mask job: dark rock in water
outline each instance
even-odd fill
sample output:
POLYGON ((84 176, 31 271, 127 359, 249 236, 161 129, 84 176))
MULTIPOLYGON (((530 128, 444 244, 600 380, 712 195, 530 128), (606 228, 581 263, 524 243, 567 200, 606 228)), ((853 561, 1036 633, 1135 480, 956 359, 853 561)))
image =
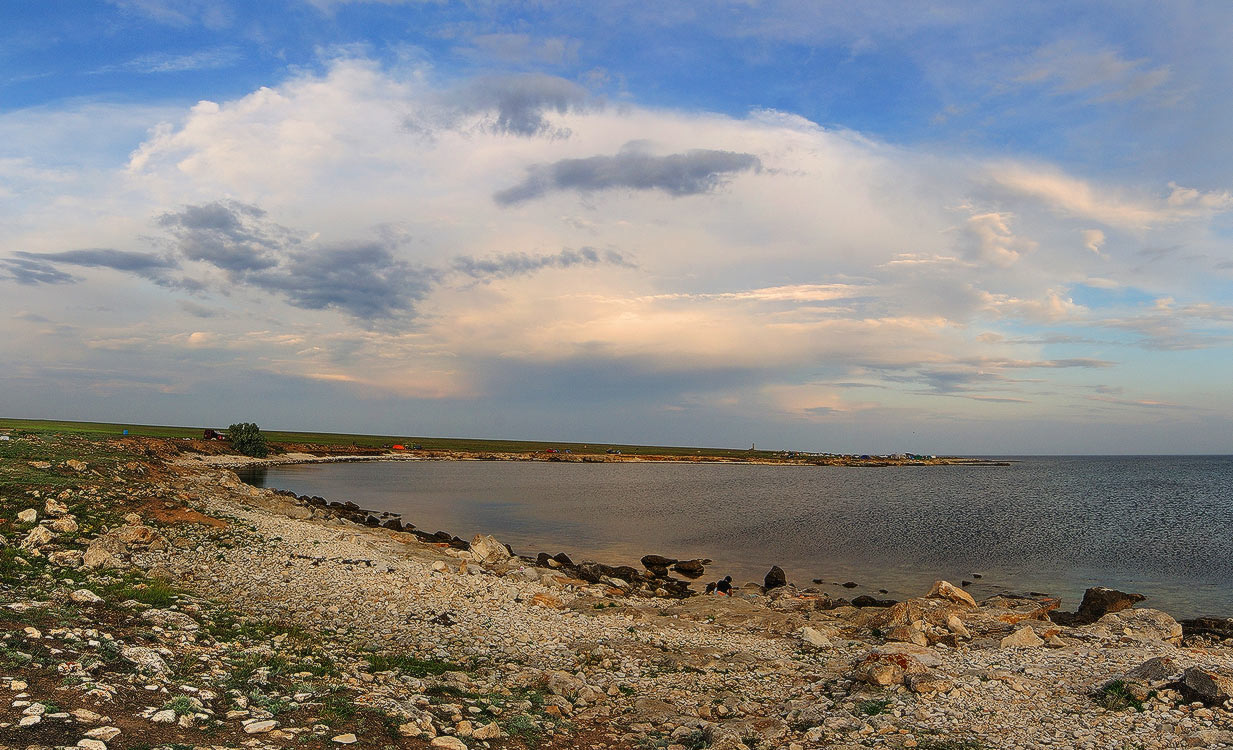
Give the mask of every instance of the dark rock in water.
POLYGON ((584 561, 577 566, 578 577, 592 583, 600 583, 607 579, 619 579, 629 582, 635 582, 643 577, 635 568, 628 566, 615 567, 591 561, 584 561))
POLYGON ((381 521, 375 516, 367 515, 364 519, 364 524, 368 526, 374 527, 378 527, 382 525, 381 521))
POLYGON ((540 552, 537 556, 535 564, 539 567, 550 567, 549 562, 553 558, 545 552, 540 552))
POLYGON ((851 605, 858 608, 871 607, 879 607, 883 608, 893 606, 898 603, 895 599, 880 599, 867 595, 861 595, 852 600, 851 605))
POLYGON ((401 519, 397 518, 391 518, 380 525, 385 528, 397 531, 403 531, 403 525, 401 519))
POLYGON ((966 587, 970 586, 974 582, 967 580, 961 580, 961 585, 962 587, 966 587))
POLYGON ((359 510, 360 508, 358 505, 351 501, 346 501, 342 503, 343 507, 353 510, 359 510))
POLYGON ((972 573, 971 576, 974 579, 981 579, 983 576, 983 574, 976 573, 972 573))
POLYGON ((813 580, 812 578, 812 583, 817 584, 822 584, 824 583, 823 579, 818 578, 814 578, 813 580))
POLYGON ((787 584, 786 574, 781 567, 774 565, 766 575, 764 579, 764 588, 769 590, 781 587, 787 584))
POLYGON ((553 556, 554 560, 562 565, 572 567, 574 564, 570 557, 562 552, 553 556))
POLYGON ((888 590, 884 589, 878 589, 878 593, 879 593, 884 595, 889 593, 888 590))
POLYGON ((709 563, 709 560, 704 561, 700 559, 679 561, 672 566, 672 569, 681 574, 691 578, 696 578, 701 576, 705 571, 705 563, 709 563))
POLYGON ((435 532, 433 536, 441 541, 446 542, 450 541, 453 537, 453 535, 445 531, 440 530, 435 532))
POLYGON ((678 562, 679 560, 658 555, 651 554, 641 557, 641 563, 649 569, 656 568, 666 568, 678 562))
POLYGON ((1093 623, 1106 614, 1127 609, 1147 598, 1142 595, 1123 592, 1105 587, 1091 587, 1085 592, 1082 602, 1075 616, 1075 624, 1082 625, 1093 623))
POLYGON ((841 584, 845 588, 849 588, 849 589, 857 587, 858 585, 857 583, 850 581, 841 584))
POLYGON ((1233 619, 1205 617, 1180 621, 1185 636, 1199 635, 1222 639, 1233 638, 1233 619))

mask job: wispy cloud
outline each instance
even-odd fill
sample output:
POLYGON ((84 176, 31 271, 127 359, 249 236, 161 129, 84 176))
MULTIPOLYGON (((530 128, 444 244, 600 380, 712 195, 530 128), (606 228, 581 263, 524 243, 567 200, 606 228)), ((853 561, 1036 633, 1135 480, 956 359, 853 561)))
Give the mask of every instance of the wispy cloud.
POLYGON ((156 53, 140 56, 123 63, 106 65, 90 71, 97 74, 121 72, 147 74, 156 74, 225 69, 236 65, 244 58, 237 47, 221 47, 184 54, 156 53))

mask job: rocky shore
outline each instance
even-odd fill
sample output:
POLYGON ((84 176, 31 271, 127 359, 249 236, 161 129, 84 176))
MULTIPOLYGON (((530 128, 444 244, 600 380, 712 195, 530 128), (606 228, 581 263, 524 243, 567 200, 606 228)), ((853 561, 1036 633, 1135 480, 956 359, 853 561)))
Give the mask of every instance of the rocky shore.
POLYGON ((357 509, 246 486, 230 469, 187 457, 178 441, 106 440, 18 433, 0 451, 0 748, 329 748, 336 747, 746 749, 781 748, 1150 748, 1233 747, 1233 627, 1219 618, 1183 624, 1121 592, 1094 588, 1073 614, 1046 596, 998 596, 978 602, 946 581, 903 602, 846 602, 772 576, 724 595, 693 593, 674 560, 648 556, 641 571, 546 554, 521 557, 492 537, 444 538, 357 509))

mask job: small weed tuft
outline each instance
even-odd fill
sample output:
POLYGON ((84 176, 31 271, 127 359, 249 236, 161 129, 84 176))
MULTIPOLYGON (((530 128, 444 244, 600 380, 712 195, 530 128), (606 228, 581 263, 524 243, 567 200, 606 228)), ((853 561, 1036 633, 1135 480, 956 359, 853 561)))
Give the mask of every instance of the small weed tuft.
POLYGON ((875 716, 884 713, 891 703, 891 700, 881 699, 872 699, 861 702, 858 707, 859 711, 868 716, 875 716))

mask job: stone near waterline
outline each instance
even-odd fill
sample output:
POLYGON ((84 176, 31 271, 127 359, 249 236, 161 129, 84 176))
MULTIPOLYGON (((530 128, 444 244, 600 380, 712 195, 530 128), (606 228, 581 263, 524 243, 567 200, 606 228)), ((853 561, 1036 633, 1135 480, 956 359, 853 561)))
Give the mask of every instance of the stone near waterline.
POLYGON ((658 568, 666 568, 678 562, 678 560, 673 558, 668 558, 660 555, 650 554, 642 557, 640 561, 643 565, 649 569, 658 568))
POLYGON ((20 511, 16 516, 17 521, 21 523, 32 523, 36 522, 38 515, 38 510, 31 508, 20 511))
POLYGON ((879 599, 870 595, 862 595, 855 597, 852 601, 850 605, 859 608, 871 607, 878 608, 882 608, 894 606, 899 601, 892 599, 879 599))
POLYGON ((1181 691, 1188 699, 1200 701, 1210 705, 1220 705, 1233 697, 1233 676, 1219 672, 1213 669, 1201 667, 1192 667, 1184 670, 1181 681, 1181 691))
POLYGON ((858 583, 851 581, 840 584, 845 588, 851 589, 858 587, 858 583))
POLYGON ((784 586, 787 584, 786 574, 781 567, 774 565, 768 572, 764 578, 764 589, 770 590, 784 586))
POLYGON ((104 600, 93 592, 88 589, 83 589, 74 590, 69 596, 71 600, 78 603, 91 604, 97 604, 104 600))
POLYGON ((672 570, 691 578, 695 578, 704 574, 705 570, 705 566, 710 560, 696 559, 678 561, 672 566, 672 570))
POLYGON ((1129 609, 1104 615, 1097 622, 1082 628, 1095 635, 1114 638, 1127 638, 1133 640, 1147 642, 1164 642, 1174 644, 1180 644, 1183 632, 1181 624, 1164 612, 1148 608, 1141 609, 1129 609))
POLYGON ((491 535, 476 534, 471 541, 470 546, 471 555, 476 562, 487 564, 494 564, 504 562, 510 559, 512 555, 506 546, 491 535))
POLYGON ((944 580, 940 580, 935 582, 930 590, 926 595, 926 598, 941 599, 976 608, 977 604, 972 596, 962 589, 944 580))
POLYGON ((1083 625, 1093 623, 1105 615, 1125 610, 1146 599, 1143 595, 1123 592, 1107 587, 1093 587, 1086 590, 1083 599, 1074 619, 1074 625, 1083 625))
POLYGON ((1000 640, 1000 648, 1030 648, 1039 647, 1044 645, 1044 640, 1038 636, 1030 626, 1023 626, 1010 635, 1009 635, 1000 640))
POLYGON ((31 530, 24 540, 21 542, 20 547, 24 549, 34 549, 49 544, 54 540, 55 536, 52 532, 45 527, 40 526, 31 530))
POLYGON ((803 641, 809 645, 818 648, 828 648, 832 645, 830 640, 825 634, 814 628, 805 626, 801 630, 801 636, 803 641))
POLYGON ((62 533, 70 533, 78 531, 79 527, 75 519, 70 516, 58 518, 51 524, 51 530, 62 533))
POLYGON ((553 556, 552 559, 563 566, 568 566, 572 567, 574 564, 569 556, 562 552, 553 556))

